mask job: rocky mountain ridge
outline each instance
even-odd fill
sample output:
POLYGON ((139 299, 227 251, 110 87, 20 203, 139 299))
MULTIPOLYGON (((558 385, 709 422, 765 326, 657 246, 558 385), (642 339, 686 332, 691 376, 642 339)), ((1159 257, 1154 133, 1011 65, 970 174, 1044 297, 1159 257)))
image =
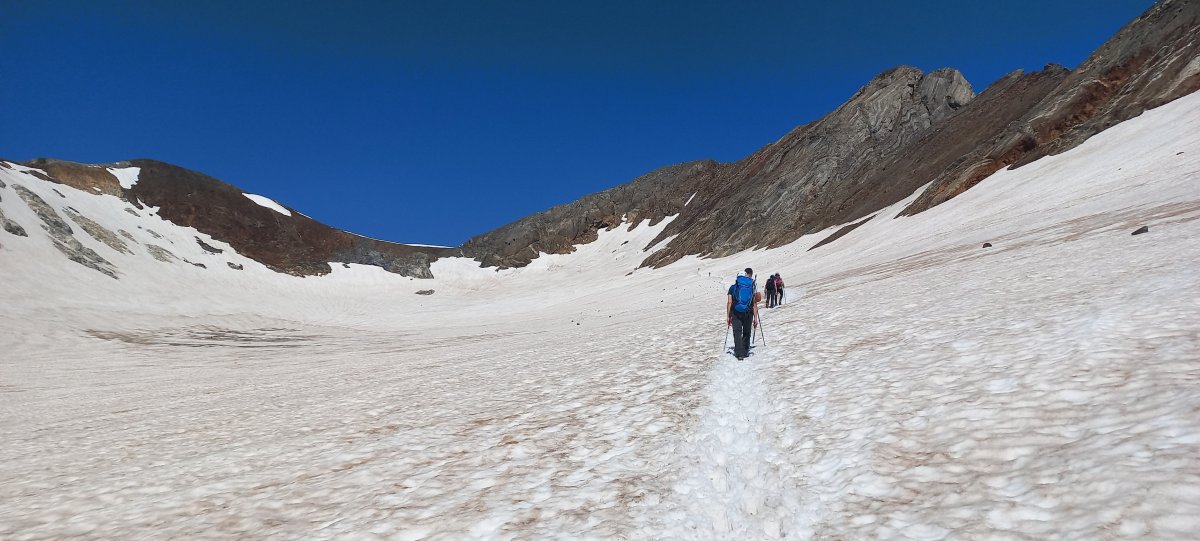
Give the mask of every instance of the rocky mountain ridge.
POLYGON ((291 209, 285 214, 256 203, 237 187, 200 173, 158 161, 141 159, 109 164, 91 165, 42 158, 21 164, 35 169, 30 172, 43 179, 89 192, 119 197, 135 208, 156 207, 158 216, 182 227, 189 227, 227 243, 239 253, 257 261, 278 272, 301 276, 320 275, 330 272, 329 262, 375 265, 394 273, 415 277, 431 277, 429 263, 439 257, 456 253, 456 249, 405 245, 367 238, 333 228, 291 209), (123 186, 110 167, 138 167, 137 181, 130 186, 123 186))
POLYGON ((1032 74, 1015 70, 977 94, 960 72, 947 67, 927 73, 904 65, 879 74, 835 110, 820 119, 797 128, 745 158, 729 163, 702 160, 662 167, 623 184, 532 215, 470 239, 458 249, 404 245, 366 238, 330 227, 289 209, 278 212, 250 199, 240 189, 204 174, 153 160, 137 160, 95 166, 42 158, 23 164, 44 180, 123 199, 135 208, 157 207, 159 216, 180 226, 194 228, 276 271, 303 276, 329 273, 329 262, 371 264, 404 276, 431 277, 430 263, 442 256, 461 255, 477 259, 482 266, 521 267, 544 253, 563 254, 596 239, 598 230, 674 218, 645 248, 660 246, 643 260, 642 266, 663 266, 690 254, 718 258, 751 248, 781 246, 834 226, 848 224, 813 247, 833 242, 872 218, 876 211, 921 191, 903 213, 917 214, 959 195, 995 172, 1068 150, 1110 126, 1200 89, 1200 0, 1163 0, 1120 30, 1074 71, 1054 64, 1032 74), (126 186, 111 172, 113 167, 138 168, 138 182, 126 186))
POLYGON ((967 190, 997 170, 1068 150, 1108 127, 1197 90, 1200 81, 1200 0, 1163 0, 1120 30, 1074 71, 1052 64, 1035 73, 1013 72, 990 85, 977 98, 959 72, 947 68, 924 74, 914 68, 899 67, 880 74, 841 106, 816 122, 803 125, 744 159, 732 163, 694 162, 682 173, 676 169, 660 170, 652 187, 658 200, 692 200, 687 206, 641 203, 651 196, 648 183, 635 181, 526 218, 469 240, 461 250, 485 265, 522 266, 539 252, 568 253, 574 242, 590 238, 580 224, 612 228, 613 222, 580 220, 580 215, 637 216, 655 221, 677 214, 651 246, 670 238, 665 246, 648 255, 642 265, 663 266, 686 255, 725 256, 750 248, 779 246, 835 225, 857 222, 929 185, 905 211, 909 215, 927 210, 967 190))

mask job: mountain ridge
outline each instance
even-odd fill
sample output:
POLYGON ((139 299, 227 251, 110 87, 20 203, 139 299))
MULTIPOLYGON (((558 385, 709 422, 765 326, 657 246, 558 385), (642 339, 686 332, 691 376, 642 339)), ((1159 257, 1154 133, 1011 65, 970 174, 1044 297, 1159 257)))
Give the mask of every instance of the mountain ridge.
POLYGON ((421 278, 431 277, 428 264, 440 256, 456 253, 456 249, 425 246, 413 246, 370 238, 333 228, 292 209, 285 214, 259 204, 237 187, 201 173, 156 160, 138 159, 102 164, 82 164, 46 158, 40 158, 20 164, 36 169, 31 173, 45 180, 70 186, 85 191, 115 196, 129 203, 132 208, 157 207, 159 216, 179 226, 189 227, 227 243, 241 254, 257 261, 278 272, 302 276, 324 275, 330 272, 329 263, 374 265, 397 274, 421 278), (130 187, 124 187, 111 171, 112 167, 138 167, 137 181, 130 187))
MULTIPOLYGON (((913 77, 920 71, 903 65, 883 72, 823 119, 800 126, 742 160, 718 165, 704 178, 679 180, 679 184, 704 186, 695 204, 682 211, 647 247, 668 241, 645 258, 643 266, 661 267, 688 255, 719 257, 758 247, 776 247, 830 227, 855 222, 926 187, 903 214, 916 214, 949 200, 1004 167, 1023 165, 1041 157, 1066 151, 1110 126, 1199 89, 1200 79, 1200 3, 1195 0, 1162 0, 1118 31, 1073 71, 1051 63, 1036 73, 1012 72, 984 89, 986 99, 956 100, 958 107, 926 107, 928 127, 878 146, 853 146, 853 136, 875 135, 874 125, 855 125, 848 108, 898 106, 899 101, 861 99, 878 83, 896 75, 913 77), (851 139, 842 145, 828 143, 830 135, 851 139), (822 130, 823 123, 841 127, 842 133, 822 130), (858 156, 858 162, 842 167, 848 156, 858 156), (807 160, 795 160, 795 153, 807 153, 807 160), (877 155, 862 151, 880 149, 877 155)), ((497 235, 495 231, 467 240, 462 251, 486 264, 522 266, 528 256, 512 257, 512 253, 529 252, 533 246, 561 246, 557 224, 546 227, 547 216, 538 213, 496 231, 522 231, 519 235, 497 235)), ((920 90, 950 96, 956 91, 941 85, 958 71, 945 68, 921 75, 934 78, 920 90)))
POLYGON ((289 208, 280 213, 248 199, 240 189, 207 175, 155 160, 141 159, 94 165, 42 158, 23 163, 41 179, 123 199, 135 207, 156 206, 162 218, 209 235, 275 271, 302 276, 330 273, 329 263, 374 265, 403 276, 431 278, 430 263, 444 256, 466 256, 489 268, 524 267, 542 254, 565 254, 597 239, 597 231, 673 218, 644 248, 657 247, 640 264, 659 268, 688 255, 723 257, 751 248, 778 247, 838 225, 863 224, 879 210, 921 191, 900 215, 918 214, 961 194, 1002 168, 1023 166, 1039 158, 1068 150, 1115 124, 1200 89, 1200 0, 1163 0, 1122 28, 1074 70, 1051 64, 1036 72, 1013 71, 977 94, 962 74, 951 67, 928 72, 902 65, 881 72, 828 115, 797 127, 742 159, 731 162, 699 160, 660 167, 623 184, 535 213, 474 237, 455 248, 409 245, 379 240, 335 229, 289 208), (127 187, 109 169, 115 167, 138 167, 140 180, 127 187))

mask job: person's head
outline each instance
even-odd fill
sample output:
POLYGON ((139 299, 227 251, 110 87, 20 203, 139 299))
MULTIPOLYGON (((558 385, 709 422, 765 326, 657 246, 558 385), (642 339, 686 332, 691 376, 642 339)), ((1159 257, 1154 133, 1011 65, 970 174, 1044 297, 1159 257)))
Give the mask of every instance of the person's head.
POLYGON ((753 276, 753 272, 752 268, 746 268, 744 271, 746 276, 748 277, 752 277, 753 276))

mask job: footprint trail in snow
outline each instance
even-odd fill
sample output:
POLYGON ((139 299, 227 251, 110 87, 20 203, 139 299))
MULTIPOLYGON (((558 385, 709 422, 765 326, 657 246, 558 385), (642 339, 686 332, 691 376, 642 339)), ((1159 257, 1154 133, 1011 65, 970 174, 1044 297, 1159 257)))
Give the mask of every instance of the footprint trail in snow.
POLYGON ((695 432, 685 438, 682 476, 673 486, 679 510, 668 516, 669 528, 686 537, 702 539, 733 538, 776 538, 786 535, 782 525, 799 511, 801 500, 793 484, 794 472, 778 446, 782 413, 772 406, 762 374, 762 366, 770 356, 760 353, 745 361, 738 361, 727 355, 721 355, 712 369, 706 392, 709 403, 703 406, 695 432))

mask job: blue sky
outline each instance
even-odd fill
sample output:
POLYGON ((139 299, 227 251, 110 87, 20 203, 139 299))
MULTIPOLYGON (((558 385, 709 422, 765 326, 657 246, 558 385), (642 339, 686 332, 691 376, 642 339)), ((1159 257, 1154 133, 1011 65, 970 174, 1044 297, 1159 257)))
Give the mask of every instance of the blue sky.
POLYGON ((927 71, 945 66, 958 67, 978 91, 1012 69, 1036 70, 1053 61, 1073 68, 1101 43, 1151 5, 1152 1, 858 2, 604 2, 582 1, 482 2, 45 2, 7 1, 0 16, 0 156, 20 161, 46 156, 90 163, 148 157, 195 169, 286 204, 335 227, 387 240, 453 245, 520 217, 622 183, 662 165, 697 159, 736 160, 836 107, 878 72, 905 63, 927 71))

